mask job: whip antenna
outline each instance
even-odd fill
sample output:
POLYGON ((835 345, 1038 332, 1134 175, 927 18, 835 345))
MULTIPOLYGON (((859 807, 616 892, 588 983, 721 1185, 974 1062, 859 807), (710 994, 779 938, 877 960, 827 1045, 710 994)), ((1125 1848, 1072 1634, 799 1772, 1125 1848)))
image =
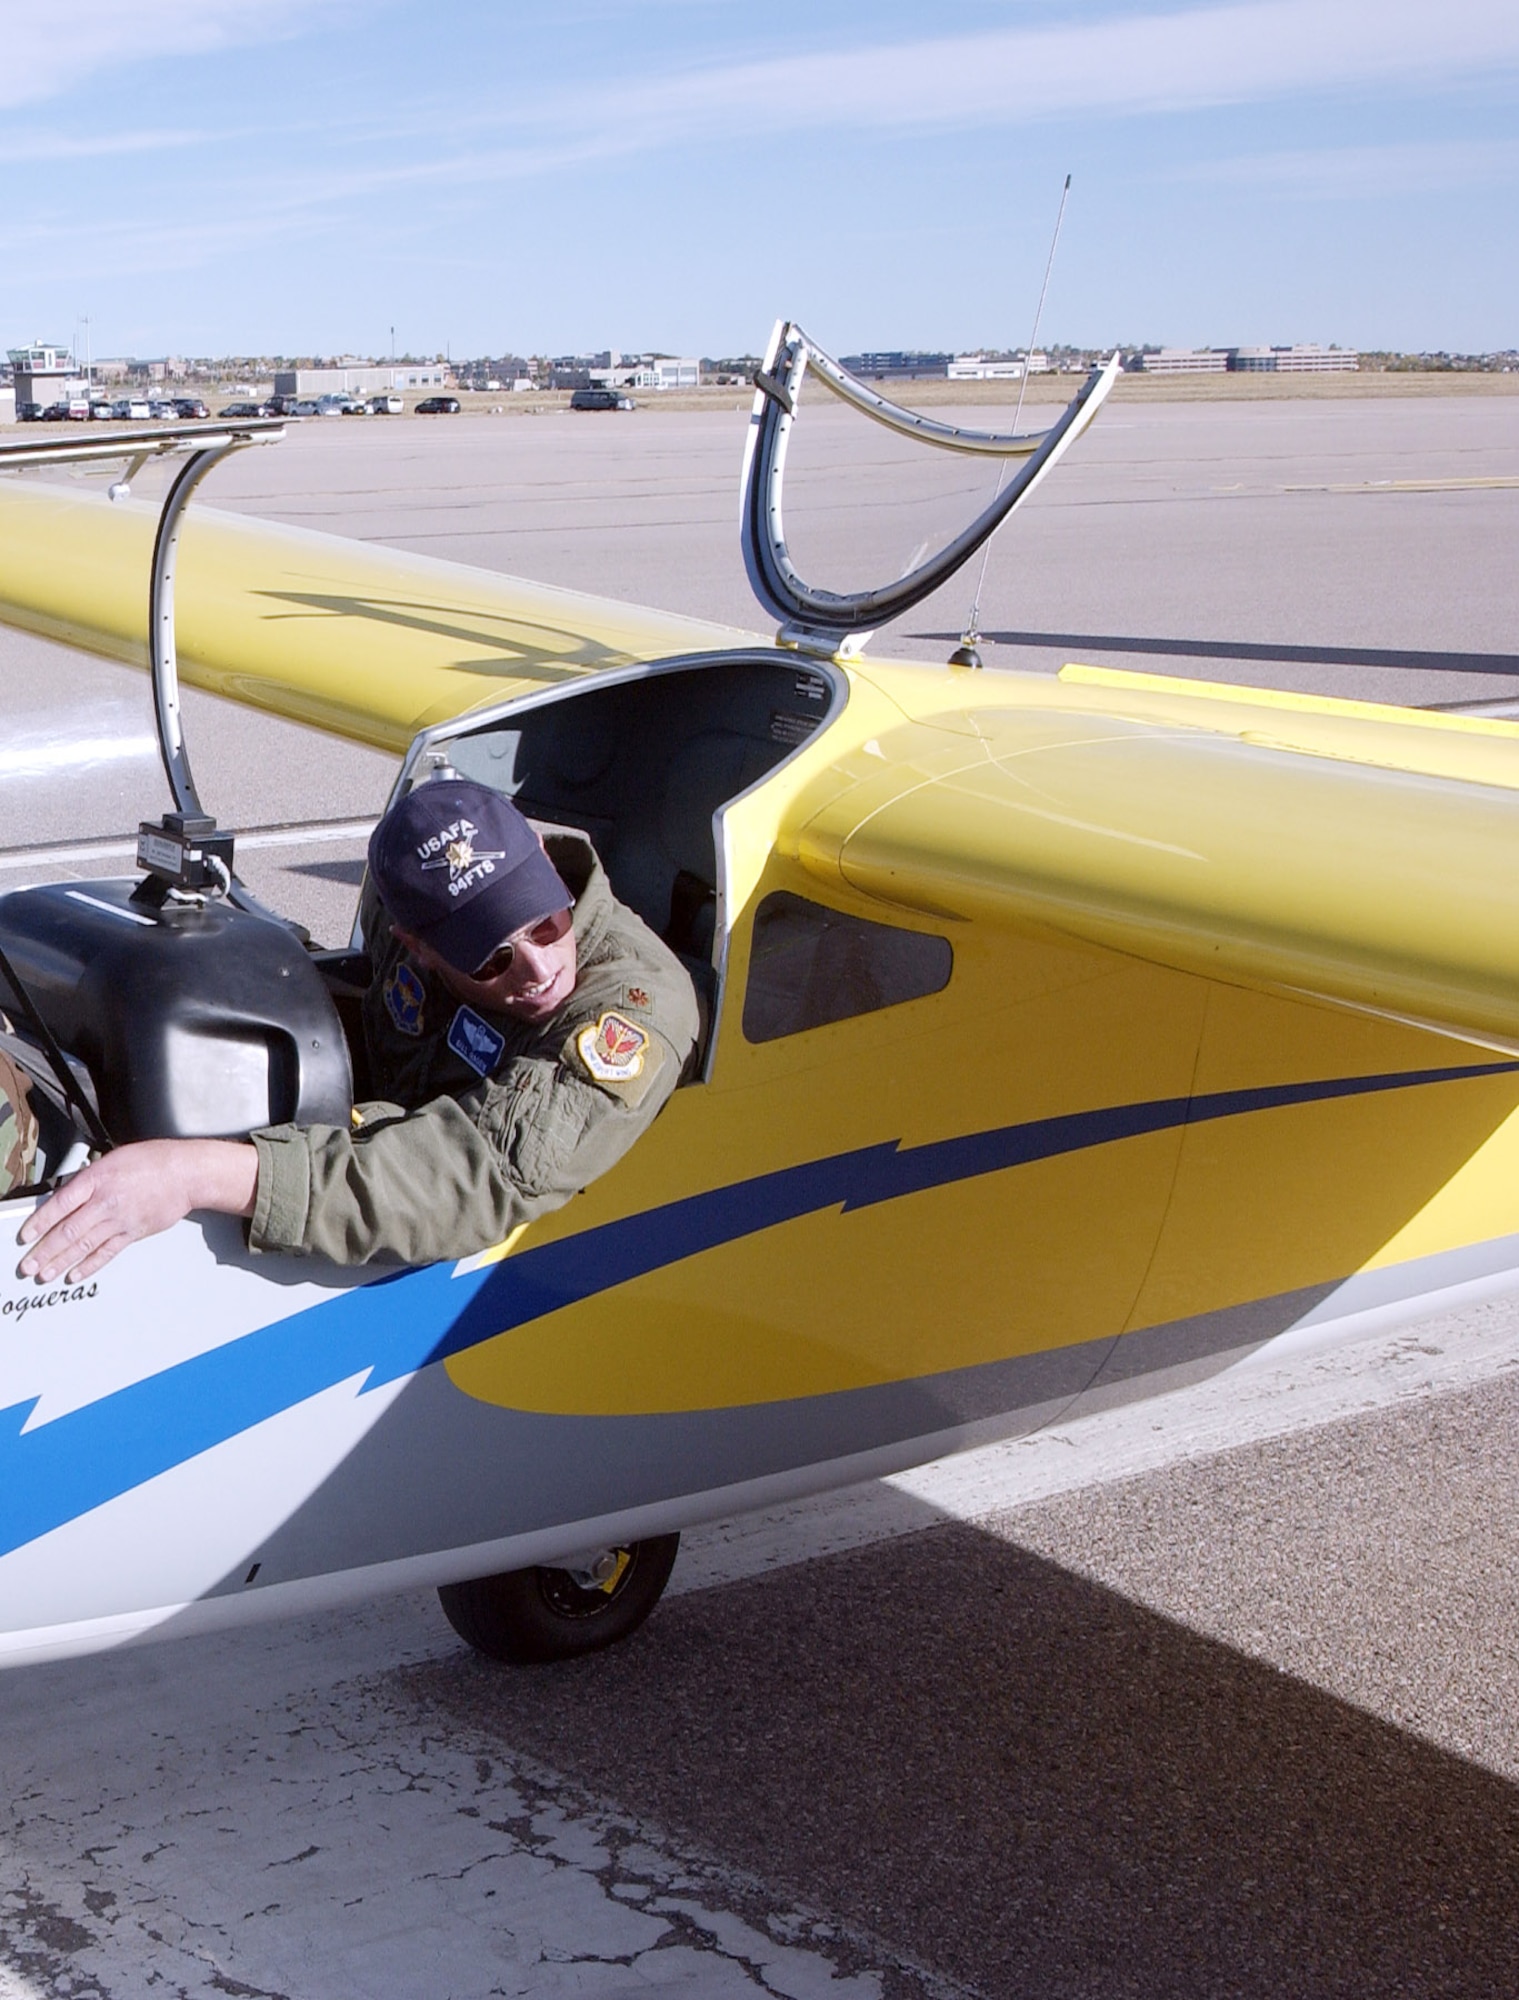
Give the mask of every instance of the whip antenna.
MULTIPOLYGON (((1024 365, 1012 429, 1016 433, 1023 405, 1033 354, 1036 344, 1072 178, 1068 171, 1065 179, 1024 365)), ((978 669, 983 665, 979 651, 979 610, 991 545, 990 536, 983 547, 976 588, 966 628, 962 634, 960 645, 950 657, 950 664, 978 669)), ((1000 494, 1007 467, 1005 459, 1000 467, 994 500, 1000 494)))

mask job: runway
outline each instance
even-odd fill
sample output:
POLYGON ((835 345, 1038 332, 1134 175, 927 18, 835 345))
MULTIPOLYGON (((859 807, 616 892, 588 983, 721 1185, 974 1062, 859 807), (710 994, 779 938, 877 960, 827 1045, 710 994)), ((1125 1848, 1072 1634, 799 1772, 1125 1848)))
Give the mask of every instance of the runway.
MULTIPOLYGON (((1519 1433, 1519 1313, 1509 1301, 1453 1300, 1444 1316, 1360 1346, 1234 1377, 851 1493, 689 1536, 668 1603, 626 1648, 570 1669, 492 1672, 463 1652, 430 1600, 7 1675, 0 1717, 0 1994, 462 2000, 489 1994, 899 1996, 1486 1995, 1519 1990, 1519 1623, 1512 1470, 1519 1433)), ((987 665, 1051 670, 1065 659, 1489 712, 1519 705, 1519 397, 1114 406, 993 550, 980 612, 987 665)), ((736 481, 744 418, 732 413, 317 423, 217 474, 206 501, 757 627, 738 555, 736 481)), ((164 806, 145 681, 15 634, 0 634, 0 673, 13 721, 0 797, 0 883, 122 872, 136 819, 164 806)), ((394 776, 391 760, 190 693, 184 723, 197 778, 254 889, 334 943, 347 935, 366 832, 394 776)), ((795 533, 809 581, 861 580, 970 495, 963 466, 935 484, 825 406, 795 533)), ((877 650, 942 660, 964 625, 972 583, 950 586, 877 650)))

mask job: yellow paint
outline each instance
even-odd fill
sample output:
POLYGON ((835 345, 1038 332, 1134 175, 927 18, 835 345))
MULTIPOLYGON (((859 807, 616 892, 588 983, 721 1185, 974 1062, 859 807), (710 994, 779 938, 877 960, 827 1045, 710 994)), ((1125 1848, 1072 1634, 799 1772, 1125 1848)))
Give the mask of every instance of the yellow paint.
POLYGON ((1403 729, 1493 737, 1519 748, 1519 722, 1498 718, 1471 716, 1292 691, 1158 675, 1110 667, 1068 663, 1059 670, 1059 681, 1070 686, 1088 686, 1130 693, 1181 697, 1189 703, 1218 703, 1222 709, 1257 707, 1304 716, 1337 716, 1360 722, 1391 724, 1403 729))
MULTIPOLYGON (((1486 1047, 1519 1048, 1519 732, 1515 725, 1074 667, 1059 679, 860 660, 842 714, 724 817, 722 887, 731 948, 709 1082, 684 1088, 626 1160, 567 1207, 466 1264, 471 1268, 621 1221, 635 1228, 675 1202, 871 1146, 920 1147, 1009 1126, 1218 1091, 1482 1063, 1486 1047), (955 974, 944 992, 757 1047, 742 1036, 742 1003, 754 909, 775 888, 952 941, 955 974)), ((484 1400, 561 1414, 694 1411, 837 1395, 1064 1348, 1084 1348, 1094 1371, 1125 1330, 1167 1324, 1519 1231, 1519 1083, 1503 1075, 1270 1110, 1095 1144, 877 1204, 813 1211, 687 1257, 449 1361, 455 1383, 484 1400)), ((398 752, 428 723, 635 661, 754 643, 746 634, 196 509, 181 550, 180 635, 185 677, 204 687, 398 752)), ((0 488, 0 617, 141 665, 151 512, 52 489, 0 488)))
MULTIPOLYGON (((408 554, 196 507, 187 516, 177 566, 177 634, 182 679, 191 684, 399 754, 424 726, 515 693, 535 693, 606 667, 739 642, 745 635, 716 626, 408 554)), ((146 665, 147 594, 156 509, 30 482, 0 484, 0 616, 13 625, 138 666, 146 665)))

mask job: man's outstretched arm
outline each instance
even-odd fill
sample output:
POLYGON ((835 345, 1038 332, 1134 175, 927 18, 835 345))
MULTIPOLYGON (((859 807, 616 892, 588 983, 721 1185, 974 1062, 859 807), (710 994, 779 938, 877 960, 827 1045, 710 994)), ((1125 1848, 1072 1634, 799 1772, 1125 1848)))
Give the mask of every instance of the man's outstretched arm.
POLYGON ((251 1142, 165 1138, 122 1146, 86 1166, 60 1187, 24 1223, 19 1238, 29 1248, 20 1265, 21 1275, 46 1282, 65 1274, 71 1282, 93 1275, 128 1245, 172 1226, 195 1209, 251 1217, 258 1183, 258 1154, 251 1142))

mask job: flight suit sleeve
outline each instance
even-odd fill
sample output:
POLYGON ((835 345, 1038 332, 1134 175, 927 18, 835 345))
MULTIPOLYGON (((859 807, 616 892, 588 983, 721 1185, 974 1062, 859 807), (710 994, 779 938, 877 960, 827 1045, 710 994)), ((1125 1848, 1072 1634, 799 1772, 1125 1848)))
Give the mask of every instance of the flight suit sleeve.
POLYGON ((411 1265, 470 1255, 503 1239, 519 1224, 560 1206, 614 1164, 652 1121, 675 1087, 685 1055, 654 1030, 635 1089, 597 1081, 576 1059, 571 1037, 560 1056, 530 1055, 458 1099, 442 1096, 408 1113, 393 1104, 367 1104, 356 1128, 278 1126, 253 1133, 260 1176, 248 1241, 255 1250, 318 1254, 346 1265, 382 1258, 411 1265))

